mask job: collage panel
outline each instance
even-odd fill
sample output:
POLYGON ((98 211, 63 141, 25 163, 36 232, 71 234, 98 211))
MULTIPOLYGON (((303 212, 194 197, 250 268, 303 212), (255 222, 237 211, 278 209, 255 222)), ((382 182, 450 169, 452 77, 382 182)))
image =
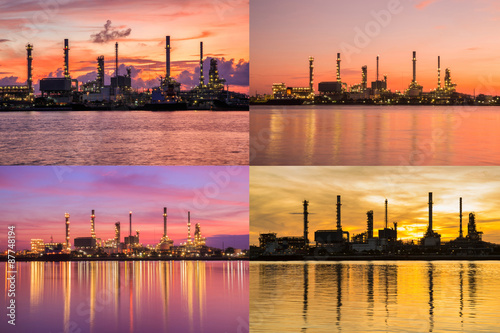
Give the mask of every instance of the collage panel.
POLYGON ((496 332, 500 326, 497 283, 500 270, 500 231, 498 202, 500 167, 363 167, 289 166, 261 167, 253 166, 250 172, 250 332, 496 332))
POLYGON ((497 130, 500 125, 499 108, 500 103, 497 59, 496 32, 500 27, 498 19, 499 11, 497 2, 488 0, 471 2, 448 0, 428 1, 390 0, 345 2, 325 0, 315 0, 304 4, 301 0, 279 1, 252 0, 250 4, 251 82, 250 165, 423 165, 499 165, 500 147, 497 130))
POLYGON ((0 332, 248 332, 248 263, 246 259, 248 248, 248 166, 224 167, 115 166, 111 167, 92 166, 64 167, 64 173, 58 167, 42 166, 10 167, 4 166, 0 168, 1 230, 0 246, 9 259, 0 265, 0 274, 5 278, 4 313, 0 322, 0 332))
POLYGON ((112 1, 52 0, 48 1, 28 0, 21 3, 17 1, 1 1, 0 6, 3 20, 0 24, 0 165, 248 165, 249 21, 248 0, 214 1, 193 0, 164 2, 156 0, 139 3, 132 1, 112 1))

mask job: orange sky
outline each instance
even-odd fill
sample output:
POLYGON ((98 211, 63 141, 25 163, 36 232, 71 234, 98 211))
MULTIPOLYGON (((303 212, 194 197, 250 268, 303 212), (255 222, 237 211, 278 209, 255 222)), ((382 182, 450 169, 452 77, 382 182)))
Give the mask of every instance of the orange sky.
POLYGON ((388 219, 390 226, 394 222, 398 222, 398 239, 414 239, 422 237, 428 225, 428 192, 433 192, 433 212, 434 230, 440 233, 444 241, 457 238, 459 230, 459 198, 463 197, 463 230, 466 235, 469 212, 476 212, 477 229, 484 232, 483 240, 500 244, 500 207, 497 200, 500 195, 500 168, 496 167, 308 167, 250 167, 250 244, 258 244, 259 233, 276 232, 281 236, 303 236, 303 221, 301 213, 303 209, 301 202, 305 199, 309 201, 309 225, 310 239, 314 240, 314 230, 335 229, 336 196, 341 194, 342 204, 342 227, 353 235, 366 231, 366 211, 374 210, 374 230, 384 228, 384 200, 388 198, 388 219))
MULTIPOLYGON (((10 82, 4 79, 13 76, 17 78, 18 85, 26 82, 26 55, 25 46, 28 42, 34 44, 33 63, 34 83, 63 67, 63 40, 68 37, 70 45, 70 74, 74 78, 96 71, 96 57, 104 54, 106 62, 106 74, 114 74, 114 42, 119 41, 120 64, 133 67, 139 71, 137 79, 156 81, 158 76, 165 76, 165 35, 171 35, 171 44, 172 76, 176 76, 185 69, 193 74, 199 60, 199 42, 204 41, 204 56, 222 58, 227 61, 232 60, 236 64, 242 59, 246 64, 249 58, 248 35, 248 0, 235 0, 228 2, 193 0, 187 1, 175 0, 166 2, 156 1, 110 1, 56 0, 48 1, 48 7, 36 1, 30 1, 0 3, 1 16, 0 23, 0 80, 4 77, 3 83, 10 82), (122 37, 112 38, 106 43, 93 43, 90 36, 103 30, 108 19, 112 22, 108 33, 131 30, 129 34, 122 37)), ((231 90, 248 91, 248 86, 233 86, 231 90)))
POLYGON ((305 4, 299 0, 276 1, 254 0, 250 5, 251 60, 250 89, 251 93, 271 93, 271 85, 275 82, 284 82, 289 86, 308 86, 309 56, 315 57, 315 90, 319 82, 336 80, 336 53, 341 52, 341 78, 350 86, 361 82, 361 66, 368 65, 368 83, 376 80, 376 56, 380 55, 380 80, 383 74, 388 74, 388 86, 392 91, 406 89, 412 78, 412 51, 417 51, 417 79, 426 93, 437 86, 437 57, 441 55, 442 83, 446 67, 450 68, 452 80, 456 83, 458 92, 470 93, 500 94, 498 58, 500 50, 496 42, 500 28, 500 3, 494 0, 467 1, 463 0, 417 0, 413 1, 399 0, 351 1, 311 0, 305 4))

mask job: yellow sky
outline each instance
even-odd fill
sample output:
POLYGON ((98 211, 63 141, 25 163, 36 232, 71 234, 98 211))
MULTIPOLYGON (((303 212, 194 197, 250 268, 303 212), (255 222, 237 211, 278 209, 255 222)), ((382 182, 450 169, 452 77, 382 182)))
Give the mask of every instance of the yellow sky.
POLYGON ((336 224, 335 215, 336 195, 342 195, 342 227, 352 235, 366 231, 366 211, 374 210, 374 230, 384 228, 384 200, 388 199, 388 220, 391 227, 393 222, 398 222, 398 239, 415 239, 421 237, 427 228, 428 216, 428 192, 433 192, 433 218, 434 230, 440 233, 444 241, 457 237, 459 230, 459 198, 463 197, 463 230, 466 235, 469 212, 476 212, 477 229, 484 232, 483 240, 500 244, 500 167, 323 167, 309 167, 250 167, 250 244, 258 244, 258 234, 265 232, 276 232, 281 236, 301 236, 303 232, 303 220, 301 214, 290 214, 303 212, 301 202, 305 199, 309 201, 310 222, 309 227, 310 239, 314 240, 314 231, 322 229, 334 229, 336 224))

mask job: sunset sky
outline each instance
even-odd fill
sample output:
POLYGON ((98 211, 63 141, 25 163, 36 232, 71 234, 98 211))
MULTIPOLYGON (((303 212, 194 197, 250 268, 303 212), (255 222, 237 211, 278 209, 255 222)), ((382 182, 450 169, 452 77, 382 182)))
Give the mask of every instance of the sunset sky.
MULTIPOLYGON (((221 248, 224 241, 226 247, 248 248, 248 167, 114 167, 25 167, 0 167, 0 199, 2 203, 0 228, 5 231, 9 225, 16 225, 17 250, 29 248, 30 238, 41 238, 48 243, 52 235, 55 242, 65 242, 65 212, 70 213, 70 237, 72 245, 74 237, 90 237, 90 210, 95 209, 96 237, 106 240, 114 237, 114 222, 121 221, 121 242, 129 233, 129 211, 133 211, 132 230, 140 230, 140 242, 144 245, 158 243, 163 233, 163 206, 168 208, 167 235, 178 245, 187 239, 187 211, 191 211, 192 235, 195 223, 200 223, 203 237, 207 237, 207 245, 221 248)), ((6 237, 1 237, 0 250, 6 250, 6 237)))
POLYGON ((380 80, 383 74, 388 74, 388 88, 393 91, 406 89, 412 78, 412 51, 417 51, 417 80, 427 92, 437 87, 437 57, 441 55, 442 85, 446 68, 450 68, 452 80, 456 83, 458 92, 471 93, 500 94, 500 69, 498 65, 498 55, 500 51, 497 41, 500 28, 500 3, 495 0, 468 1, 464 0, 369 0, 349 1, 314 0, 306 2, 299 0, 252 0, 250 4, 250 36, 252 66, 250 76, 250 93, 271 93, 271 85, 276 82, 284 82, 289 86, 308 86, 309 56, 314 56, 314 85, 316 90, 320 81, 334 81, 336 76, 336 53, 341 52, 341 79, 350 86, 361 82, 361 66, 368 65, 368 83, 376 80, 376 56, 380 55, 380 80))
POLYGON ((290 214, 303 212, 302 200, 309 200, 309 238, 313 244, 315 230, 336 229, 336 197, 341 194, 342 206, 342 227, 353 235, 366 231, 366 211, 374 210, 374 230, 382 229, 384 225, 384 200, 388 199, 388 222, 391 227, 393 222, 398 222, 398 239, 416 239, 422 237, 428 225, 428 192, 433 192, 433 220, 434 230, 441 234, 444 241, 456 238, 459 232, 459 198, 463 197, 463 230, 466 235, 469 212, 475 212, 478 231, 484 231, 483 240, 500 244, 500 206, 498 200, 500 196, 500 167, 312 167, 252 167, 250 173, 250 244, 258 244, 259 233, 277 232, 279 236, 303 236, 303 218, 301 214, 290 214))
MULTIPOLYGON (((248 0, 215 1, 191 0, 170 0, 166 2, 155 0, 137 2, 128 0, 114 1, 55 0, 45 1, 26 0, 22 1, 0 1, 0 85, 25 84, 27 75, 25 44, 33 43, 33 72, 35 85, 42 77, 61 76, 63 68, 63 40, 68 37, 70 49, 70 75, 81 82, 96 79, 97 56, 104 55, 106 63, 106 84, 114 73, 115 41, 119 41, 120 75, 126 75, 125 66, 132 66, 133 86, 137 88, 151 87, 158 84, 157 77, 165 75, 165 35, 171 35, 172 76, 177 77, 186 89, 199 81, 199 42, 204 41, 204 58, 213 57, 224 60, 219 60, 219 73, 229 82, 231 90, 248 92, 248 62, 249 58, 248 13, 248 0), (104 28, 109 19, 111 24, 104 28)), ((208 72, 208 59, 206 67, 208 72)))

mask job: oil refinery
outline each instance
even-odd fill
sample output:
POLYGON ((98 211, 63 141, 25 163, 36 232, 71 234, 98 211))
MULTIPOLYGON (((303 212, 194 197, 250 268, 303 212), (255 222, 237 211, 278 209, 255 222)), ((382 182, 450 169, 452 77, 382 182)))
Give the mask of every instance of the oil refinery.
POLYGON ((283 82, 273 83, 271 95, 260 95, 252 96, 251 104, 291 105, 314 104, 364 104, 387 105, 397 104, 426 105, 500 105, 500 96, 486 96, 482 94, 473 96, 457 92, 456 85, 452 80, 450 67, 445 69, 444 85, 441 81, 441 56, 437 57, 437 86, 426 93, 417 80, 417 53, 412 51, 412 79, 406 90, 393 92, 388 87, 388 78, 386 74, 380 80, 379 69, 380 55, 376 57, 376 79, 368 85, 368 65, 361 66, 360 74, 361 82, 349 85, 341 80, 341 54, 337 52, 336 65, 336 80, 319 82, 317 91, 315 91, 313 83, 314 73, 314 58, 309 56, 309 85, 305 87, 297 87, 289 86, 283 82))
POLYGON ((173 240, 167 235, 167 208, 163 207, 163 232, 162 236, 157 244, 145 245, 140 241, 140 230, 133 231, 132 224, 133 212, 129 212, 129 234, 121 239, 121 222, 114 223, 114 238, 104 239, 97 237, 96 230, 96 215, 95 210, 91 210, 90 219, 90 236, 75 237, 71 245, 70 240, 70 214, 65 212, 65 241, 61 243, 55 242, 52 238, 47 244, 42 238, 31 239, 31 250, 24 253, 25 259, 39 260, 59 260, 83 258, 98 258, 103 259, 108 258, 113 260, 117 258, 125 259, 130 258, 147 259, 145 258, 159 259, 163 258, 168 260, 175 259, 198 259, 223 257, 227 260, 227 256, 239 258, 244 255, 241 249, 227 248, 220 249, 206 245, 206 238, 202 234, 200 222, 194 225, 194 234, 191 233, 191 212, 187 212, 187 234, 186 241, 175 245, 173 240))
POLYGON ((302 202, 303 208, 303 236, 294 236, 278 237, 277 232, 261 233, 259 237, 259 245, 251 246, 251 259, 264 260, 320 260, 329 259, 334 260, 346 257, 350 259, 383 258, 407 259, 418 258, 437 259, 442 258, 451 259, 471 256, 489 258, 500 255, 500 245, 482 241, 483 232, 477 230, 476 217, 475 212, 470 212, 467 228, 467 235, 464 236, 462 228, 462 197, 459 201, 459 226, 458 237, 447 242, 443 242, 439 233, 434 230, 433 217, 433 193, 429 191, 428 206, 428 222, 427 229, 420 239, 414 240, 404 240, 398 239, 398 223, 394 222, 392 228, 388 224, 388 199, 385 200, 385 224, 383 228, 378 230, 377 237, 374 233, 374 218, 373 210, 367 211, 367 228, 365 232, 351 236, 348 230, 343 229, 341 215, 341 196, 337 195, 336 210, 336 224, 334 229, 326 230, 315 230, 314 235, 314 245, 310 245, 309 236, 309 203, 306 199, 302 202))
POLYGON ((70 47, 68 39, 64 39, 63 50, 63 77, 49 77, 40 79, 39 83, 40 95, 35 95, 33 79, 33 56, 34 44, 26 44, 27 60, 27 85, 20 85, 0 86, 0 110, 12 111, 35 110, 137 110, 164 111, 191 110, 234 111, 248 111, 248 96, 239 92, 230 91, 225 79, 219 76, 218 60, 211 57, 208 80, 205 84, 204 69, 203 42, 200 42, 200 66, 199 84, 194 88, 187 90, 181 90, 181 84, 171 77, 170 36, 166 36, 165 77, 159 77, 158 86, 142 92, 132 87, 131 67, 126 67, 126 74, 119 72, 119 43, 115 43, 114 75, 110 77, 111 85, 105 85, 105 59, 104 54, 96 58, 97 78, 92 81, 80 83, 70 75, 70 47))

